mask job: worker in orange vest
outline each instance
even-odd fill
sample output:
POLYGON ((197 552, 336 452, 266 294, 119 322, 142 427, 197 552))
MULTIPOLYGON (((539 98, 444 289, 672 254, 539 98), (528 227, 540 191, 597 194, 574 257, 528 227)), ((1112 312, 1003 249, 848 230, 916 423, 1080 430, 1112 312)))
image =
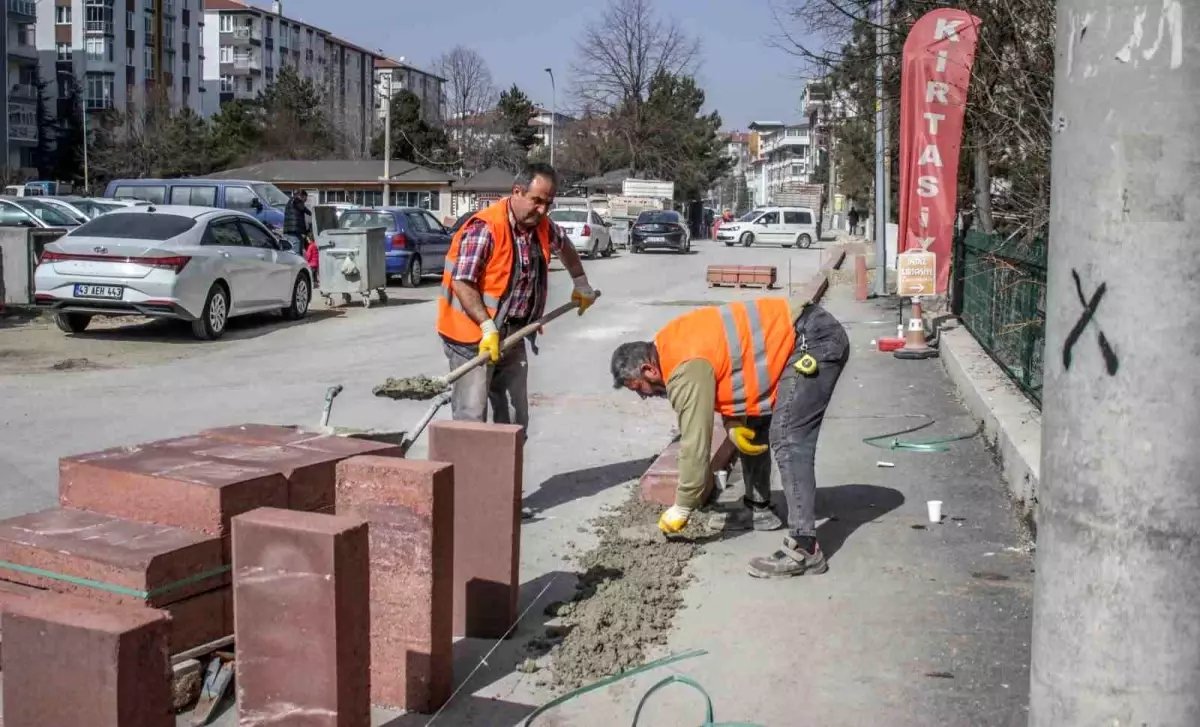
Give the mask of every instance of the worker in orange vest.
MULTIPOLYGON (((565 233, 546 216, 556 197, 557 175, 552 166, 538 163, 527 166, 513 183, 512 194, 475 213, 454 236, 445 259, 436 324, 451 370, 485 352, 492 364, 472 370, 454 384, 451 396, 452 417, 457 420, 485 422, 490 404, 493 422, 528 426, 527 359, 524 344, 501 353, 501 339, 542 316, 547 304, 550 256, 556 255, 572 277, 574 287, 571 295, 581 314, 597 299, 574 247, 565 233)), ((530 338, 536 354, 535 336, 530 338)))
POLYGON ((780 551, 751 561, 748 572, 755 577, 774 578, 826 572, 828 565, 815 538, 815 448, 827 406, 849 354, 849 341, 843 326, 821 306, 779 298, 765 298, 694 310, 668 323, 652 341, 628 342, 616 348, 610 365, 615 388, 627 388, 644 397, 667 398, 676 413, 681 434, 675 504, 662 514, 658 525, 665 534, 680 533, 702 503, 708 482, 714 411, 721 415, 729 437, 741 455, 746 489, 743 508, 712 516, 709 528, 775 530, 784 526, 770 506, 770 450, 774 451, 787 501, 789 533, 780 551))

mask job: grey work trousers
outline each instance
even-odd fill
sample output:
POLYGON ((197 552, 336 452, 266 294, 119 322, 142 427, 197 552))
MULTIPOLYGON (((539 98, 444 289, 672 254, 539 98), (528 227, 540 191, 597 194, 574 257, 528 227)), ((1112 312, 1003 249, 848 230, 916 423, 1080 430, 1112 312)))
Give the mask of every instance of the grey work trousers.
MULTIPOLYGON (((848 336, 839 321, 821 307, 814 305, 808 308, 796 324, 796 345, 778 385, 776 401, 771 416, 749 417, 746 425, 755 431, 755 444, 769 443, 780 472, 783 490, 787 501, 789 534, 795 537, 815 536, 815 511, 816 491, 815 458, 817 441, 825 413, 850 352, 848 336), (805 348, 818 362, 818 372, 810 376, 801 373, 792 366, 805 354, 805 348)), ((756 456, 741 455, 747 499, 766 503, 770 498, 771 461, 767 452, 756 456)))
MULTIPOLYGON (((527 379, 528 367, 526 344, 522 342, 501 354, 499 361, 493 365, 484 365, 469 372, 454 384, 451 395, 452 419, 462 421, 486 422, 490 405, 493 423, 516 424, 527 430, 529 418, 527 379)), ((444 340, 444 349, 451 370, 476 357, 479 353, 477 345, 466 345, 444 340)), ((517 329, 506 325, 500 332, 502 340, 517 329)))

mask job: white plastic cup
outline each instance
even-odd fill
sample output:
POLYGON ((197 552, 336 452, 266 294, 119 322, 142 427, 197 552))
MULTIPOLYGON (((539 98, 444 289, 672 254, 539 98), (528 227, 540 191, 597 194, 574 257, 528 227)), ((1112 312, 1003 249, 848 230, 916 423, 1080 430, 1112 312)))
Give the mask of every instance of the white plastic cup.
POLYGON ((728 486, 728 472, 725 470, 717 470, 715 473, 718 489, 724 491, 728 486))
POLYGON ((898 324, 897 329, 897 338, 905 338, 904 328, 903 324, 898 324))
POLYGON ((939 500, 931 500, 927 502, 928 512, 928 518, 931 523, 940 523, 942 520, 942 509, 943 501, 939 500))

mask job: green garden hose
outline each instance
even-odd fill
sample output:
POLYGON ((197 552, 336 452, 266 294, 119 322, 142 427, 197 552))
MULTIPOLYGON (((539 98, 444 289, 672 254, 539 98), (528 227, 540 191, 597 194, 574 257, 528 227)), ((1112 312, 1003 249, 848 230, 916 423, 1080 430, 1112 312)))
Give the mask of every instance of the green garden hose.
POLYGON ((974 431, 968 434, 918 441, 909 441, 898 439, 900 435, 913 433, 927 428, 933 425, 937 420, 926 415, 909 414, 865 417, 843 417, 847 418, 923 418, 928 420, 921 424, 902 430, 865 438, 860 441, 870 446, 891 451, 899 450, 928 453, 950 451, 950 447, 945 446, 950 443, 972 439, 982 431, 982 424, 974 431))

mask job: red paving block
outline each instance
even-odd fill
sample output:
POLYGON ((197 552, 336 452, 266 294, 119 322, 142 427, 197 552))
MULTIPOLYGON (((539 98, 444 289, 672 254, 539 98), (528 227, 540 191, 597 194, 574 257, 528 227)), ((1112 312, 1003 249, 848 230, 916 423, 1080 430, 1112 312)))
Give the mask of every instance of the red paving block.
POLYGON ((212 535, 227 535, 230 517, 263 506, 287 507, 288 502, 288 482, 281 472, 256 466, 205 459, 181 450, 171 452, 152 446, 136 446, 64 458, 60 462, 60 505, 139 521, 188 529, 212 535))
POLYGON ((265 508, 236 517, 233 522, 234 593, 239 723, 244 725, 291 724, 368 727, 370 723, 370 633, 368 528, 362 520, 329 515, 265 508))
POLYGON ((186 530, 125 520, 102 514, 73 509, 50 509, 0 521, 0 578, 25 585, 80 595, 103 602, 161 606, 226 585, 230 577, 223 565, 221 540, 186 530))
POLYGON ((83 599, 47 593, 6 608, 0 620, 4 636, 3 723, 6 727, 41 727, 77 725, 92 727, 173 727, 168 647, 168 615, 152 609, 104 605, 83 599))
POLYGON ((19 604, 31 597, 46 593, 45 590, 22 585, 5 581, 0 581, 0 613, 14 604, 19 604))
MULTIPOLYGON (((679 441, 673 441, 659 456, 639 481, 640 496, 643 501, 668 506, 674 505, 679 478, 678 467, 679 441)), ((726 468, 732 460, 736 450, 726 434, 721 418, 718 416, 715 421, 710 452, 710 472, 726 468)), ((705 500, 712 495, 714 482, 710 475, 705 500)))
POLYGON ((428 452, 429 460, 451 463, 454 467, 455 488, 454 517, 454 636, 501 639, 516 620, 519 583, 520 533, 520 508, 523 474, 523 429, 516 425, 452 421, 435 421, 430 425, 428 452))
POLYGON ((428 713, 439 709, 449 697, 452 688, 454 515, 454 471, 451 465, 437 462, 370 456, 347 459, 338 466, 337 514, 365 519, 369 524, 371 568, 371 688, 373 704, 428 713))
POLYGON ((227 586, 169 604, 162 608, 171 616, 168 644, 171 654, 176 654, 233 634, 233 608, 232 589, 227 586))

